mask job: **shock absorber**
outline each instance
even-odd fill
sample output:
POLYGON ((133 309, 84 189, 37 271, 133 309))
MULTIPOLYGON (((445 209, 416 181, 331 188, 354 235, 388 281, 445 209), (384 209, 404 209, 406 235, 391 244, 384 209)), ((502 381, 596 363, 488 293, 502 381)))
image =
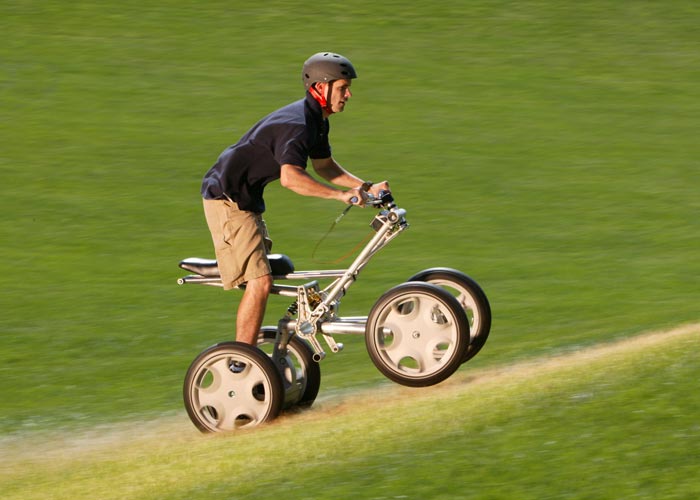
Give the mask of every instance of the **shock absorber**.
POLYGON ((288 307, 286 315, 291 318, 292 317, 297 314, 298 310, 298 301, 295 301, 288 307))

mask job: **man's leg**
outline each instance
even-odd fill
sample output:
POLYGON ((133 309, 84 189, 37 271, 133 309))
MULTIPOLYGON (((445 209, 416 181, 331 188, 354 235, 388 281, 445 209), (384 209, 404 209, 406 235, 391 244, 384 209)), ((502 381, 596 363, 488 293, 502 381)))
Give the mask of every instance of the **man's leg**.
POLYGON ((258 334, 261 327, 268 297, 273 283, 272 278, 270 274, 250 280, 246 284, 245 290, 237 311, 236 326, 236 340, 253 345, 257 343, 258 334))

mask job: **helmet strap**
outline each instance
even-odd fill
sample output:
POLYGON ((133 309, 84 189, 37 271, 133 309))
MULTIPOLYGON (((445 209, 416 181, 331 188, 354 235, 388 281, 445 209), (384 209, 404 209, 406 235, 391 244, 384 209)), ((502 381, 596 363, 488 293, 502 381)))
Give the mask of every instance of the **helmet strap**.
POLYGON ((316 87, 315 83, 309 87, 309 91, 314 98, 321 106, 324 111, 328 114, 333 114, 332 108, 330 104, 331 97, 334 80, 328 82, 328 90, 326 96, 322 95, 320 91, 316 87))

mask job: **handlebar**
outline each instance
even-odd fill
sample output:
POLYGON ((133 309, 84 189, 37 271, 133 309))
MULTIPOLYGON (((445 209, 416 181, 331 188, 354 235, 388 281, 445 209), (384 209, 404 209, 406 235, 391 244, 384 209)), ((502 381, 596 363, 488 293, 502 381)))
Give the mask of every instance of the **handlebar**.
MULTIPOLYGON (((393 196, 390 191, 385 191, 383 190, 379 192, 379 196, 377 197, 367 191, 367 198, 366 205, 375 207, 380 208, 386 208, 390 209, 396 207, 393 196)), ((351 202, 351 206, 358 203, 359 197, 353 196, 349 201, 351 202)))
POLYGON ((390 209, 395 207, 394 199, 390 191, 383 191, 385 190, 379 192, 378 198, 368 192, 368 196, 367 205, 374 206, 380 208, 386 208, 390 209))

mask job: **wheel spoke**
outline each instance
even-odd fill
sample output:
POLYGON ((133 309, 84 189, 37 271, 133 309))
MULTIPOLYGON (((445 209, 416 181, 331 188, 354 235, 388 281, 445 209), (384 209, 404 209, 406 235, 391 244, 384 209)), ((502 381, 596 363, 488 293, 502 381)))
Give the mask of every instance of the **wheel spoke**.
POLYGON ((225 399, 226 388, 230 384, 227 377, 230 372, 227 359, 220 359, 215 362, 201 368, 196 389, 199 395, 200 407, 209 406, 215 406, 225 399))

